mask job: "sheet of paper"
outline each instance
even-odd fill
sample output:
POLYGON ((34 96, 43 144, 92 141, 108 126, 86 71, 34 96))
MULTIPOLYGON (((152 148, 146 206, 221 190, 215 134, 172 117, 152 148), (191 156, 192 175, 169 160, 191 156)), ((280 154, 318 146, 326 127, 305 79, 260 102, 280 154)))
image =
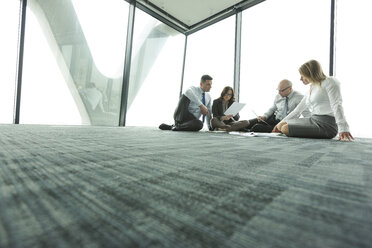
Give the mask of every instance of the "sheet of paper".
MULTIPOLYGON (((254 110, 251 111, 256 115, 257 118, 257 120, 259 116, 256 114, 254 110)), ((270 125, 264 120, 261 121, 265 123, 268 125, 270 125)))
POLYGON ((264 133, 246 132, 229 132, 229 134, 237 135, 247 137, 262 137, 279 138, 287 138, 287 136, 281 133, 264 133))
POLYGON ((251 134, 256 137, 267 137, 282 138, 287 138, 287 136, 281 133, 256 133, 252 132, 251 134))
POLYGON ((224 114, 227 115, 232 115, 234 116, 239 113, 241 109, 245 106, 245 103, 240 103, 234 102, 225 112, 224 114))

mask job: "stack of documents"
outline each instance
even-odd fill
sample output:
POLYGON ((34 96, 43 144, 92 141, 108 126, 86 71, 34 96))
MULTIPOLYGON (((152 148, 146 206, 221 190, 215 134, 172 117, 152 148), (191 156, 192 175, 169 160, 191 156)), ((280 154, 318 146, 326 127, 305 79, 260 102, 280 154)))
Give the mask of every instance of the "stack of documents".
POLYGON ((248 137, 265 137, 282 138, 286 138, 287 136, 281 133, 264 133, 246 132, 229 132, 229 134, 238 135, 248 137))

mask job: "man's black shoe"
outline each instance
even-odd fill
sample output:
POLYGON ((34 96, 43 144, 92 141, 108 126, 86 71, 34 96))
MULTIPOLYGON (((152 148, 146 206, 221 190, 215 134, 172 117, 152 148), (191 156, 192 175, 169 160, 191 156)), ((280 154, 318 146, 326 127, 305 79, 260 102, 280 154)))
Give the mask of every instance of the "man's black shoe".
POLYGON ((168 125, 164 123, 160 125, 159 128, 159 129, 164 130, 172 130, 173 126, 172 125, 168 125))

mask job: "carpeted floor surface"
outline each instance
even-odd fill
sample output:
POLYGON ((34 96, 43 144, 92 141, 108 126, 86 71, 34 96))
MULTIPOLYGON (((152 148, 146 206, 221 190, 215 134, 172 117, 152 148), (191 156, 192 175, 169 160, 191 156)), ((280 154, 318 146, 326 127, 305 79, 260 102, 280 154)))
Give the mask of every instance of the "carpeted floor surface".
POLYGON ((0 125, 0 247, 225 247, 336 247, 372 247, 372 140, 360 138, 353 142, 341 142, 334 140, 283 138, 246 137, 222 133, 201 132, 197 133, 162 131, 155 128, 127 127, 123 128, 21 125, 0 125))

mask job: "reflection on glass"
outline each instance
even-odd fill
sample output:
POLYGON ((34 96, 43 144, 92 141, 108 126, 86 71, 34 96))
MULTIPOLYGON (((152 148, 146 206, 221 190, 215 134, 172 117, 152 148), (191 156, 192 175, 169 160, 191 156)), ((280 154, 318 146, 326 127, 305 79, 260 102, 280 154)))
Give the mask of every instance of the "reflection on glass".
POLYGON ((353 1, 337 1, 337 18, 336 47, 335 76, 340 80, 343 99, 343 105, 346 117, 350 127, 352 135, 356 137, 367 137, 372 138, 372 129, 369 127, 372 120, 370 113, 370 97, 372 89, 372 84, 369 73, 372 67, 371 59, 372 55, 372 32, 370 26, 372 19, 370 12, 372 8, 372 2, 369 0, 357 0, 353 1))
POLYGON ((183 91, 184 92, 191 86, 199 86, 201 76, 208 73, 213 79, 212 88, 210 92, 212 99, 217 99, 225 86, 234 86, 234 55, 235 33, 235 15, 222 21, 190 35, 188 38, 183 91))
POLYGON ((322 0, 282 0, 280 1, 266 1, 252 8, 245 10, 242 15, 242 43, 240 89, 240 101, 247 103, 241 114, 250 118, 256 118, 252 110, 261 115, 272 106, 274 98, 277 93, 276 89, 279 82, 283 79, 290 79, 293 83, 293 89, 306 95, 308 88, 301 83, 298 68, 304 63, 311 59, 317 59, 323 66, 325 73, 328 73, 329 58, 330 2, 322 0))
POLYGON ((28 3, 26 29, 24 67, 20 118, 22 123, 59 124, 71 124, 75 125, 84 124, 117 126, 119 117, 120 101, 125 44, 125 38, 119 36, 126 37, 125 31, 127 26, 128 3, 120 0, 96 0, 88 1, 80 0, 42 1, 30 0, 28 3), (112 55, 112 48, 117 51, 116 56, 112 55), (108 58, 112 56, 112 61, 108 58))
POLYGON ((123 71, 123 67, 125 51, 124 47, 126 40, 127 18, 127 6, 123 4, 123 0, 112 0, 108 1, 102 0, 91 0, 87 1, 83 0, 72 0, 73 5, 77 15, 78 19, 92 55, 93 59, 98 71, 107 77, 112 78, 120 77, 123 71), (91 11, 92 9, 97 11, 91 11))
POLYGON ((13 116, 14 96, 16 80, 16 70, 17 66, 16 62, 17 58, 18 29, 20 1, 4 1, 0 1, 0 29, 1 33, 0 60, 0 98, 0 123, 12 123, 13 116))
POLYGON ((173 123, 173 113, 178 101, 180 86, 185 36, 181 34, 136 8, 134 31, 133 46, 128 101, 128 107, 126 121, 126 126, 157 126, 162 122, 173 123))

